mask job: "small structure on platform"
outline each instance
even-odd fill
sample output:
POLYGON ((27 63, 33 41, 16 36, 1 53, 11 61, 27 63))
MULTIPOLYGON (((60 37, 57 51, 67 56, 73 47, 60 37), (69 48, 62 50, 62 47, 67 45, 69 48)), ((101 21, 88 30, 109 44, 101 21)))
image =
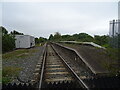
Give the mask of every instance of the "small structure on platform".
POLYGON ((16 35, 15 38, 16 39, 15 42, 15 47, 18 48, 30 48, 35 46, 35 38, 33 36, 27 35, 16 35))

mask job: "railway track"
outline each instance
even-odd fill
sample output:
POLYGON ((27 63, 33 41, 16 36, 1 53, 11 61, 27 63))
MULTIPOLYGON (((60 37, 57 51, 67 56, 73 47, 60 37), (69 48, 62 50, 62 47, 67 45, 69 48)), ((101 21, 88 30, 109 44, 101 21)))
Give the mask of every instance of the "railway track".
POLYGON ((46 62, 45 75, 45 80, 44 81, 48 83, 51 82, 57 82, 62 81, 60 82, 65 81, 72 81, 73 79, 70 74, 67 70, 63 64, 63 63, 60 59, 56 54, 50 45, 48 45, 47 56, 46 62))
MULTIPOLYGON (((46 48, 44 52, 44 56, 43 58, 41 71, 39 83, 38 87, 39 89, 40 90, 43 88, 45 88, 45 83, 49 84, 49 83, 68 82, 75 82, 76 84, 76 81, 78 85, 76 85, 80 87, 81 88, 85 88, 83 89, 89 90, 88 86, 83 82, 77 74, 67 63, 57 52, 53 46, 49 44, 48 45, 47 43, 46 48)), ((47 88, 49 88, 48 86, 47 88)))
MULTIPOLYGON (((66 89, 68 90, 72 88, 72 89, 79 88, 81 90, 99 89, 100 90, 107 88, 112 88, 119 89, 120 87, 119 83, 120 81, 120 76, 108 77, 108 76, 93 78, 91 78, 84 75, 92 76, 85 73, 84 72, 88 72, 87 70, 85 71, 83 69, 81 66, 77 66, 76 64, 72 63, 76 61, 73 61, 77 59, 76 55, 74 59, 74 56, 73 58, 74 54, 70 52, 66 52, 71 55, 72 55, 72 57, 68 58, 64 58, 68 56, 66 55, 64 50, 63 54, 61 54, 60 49, 62 49, 54 46, 56 45, 52 44, 45 44, 45 45, 41 59, 42 59, 42 62, 39 62, 36 66, 37 68, 35 74, 35 79, 30 83, 26 82, 17 84, 17 83, 12 84, 12 83, 7 84, 3 84, 2 87, 3 89, 1 90, 35 90, 48 89, 48 90, 52 88, 53 90, 56 89, 66 89), (75 68, 78 67, 82 69, 79 69, 79 70, 75 68), (71 59, 73 62, 70 62, 70 58, 72 58, 71 59), (75 65, 76 67, 74 67, 75 65), (65 88, 66 87, 68 88, 65 88)), ((80 63, 79 65, 81 65, 80 63)))

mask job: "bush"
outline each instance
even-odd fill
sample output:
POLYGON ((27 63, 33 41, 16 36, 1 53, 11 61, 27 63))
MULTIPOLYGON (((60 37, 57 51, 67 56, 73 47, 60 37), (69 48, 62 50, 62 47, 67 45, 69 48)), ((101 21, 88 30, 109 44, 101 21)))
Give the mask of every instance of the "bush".
POLYGON ((10 36, 12 35, 4 34, 6 35, 2 36, 2 52, 4 53, 10 51, 12 51, 15 47, 15 41, 14 37, 10 36))
POLYGON ((3 53, 13 50, 15 47, 15 40, 13 35, 9 34, 8 33, 8 32, 5 28, 1 26, 0 29, 1 31, 2 29, 2 51, 3 53))

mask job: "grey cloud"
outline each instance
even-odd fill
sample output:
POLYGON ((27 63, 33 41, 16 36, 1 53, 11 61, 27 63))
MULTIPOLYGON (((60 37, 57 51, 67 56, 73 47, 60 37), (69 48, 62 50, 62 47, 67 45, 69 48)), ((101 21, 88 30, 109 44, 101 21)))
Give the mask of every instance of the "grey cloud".
POLYGON ((83 32, 83 31, 92 35, 97 34, 108 34, 109 24, 109 20, 110 20, 117 17, 116 13, 117 13, 116 7, 117 3, 113 3, 113 2, 111 3, 4 3, 3 6, 2 11, 3 9, 3 25, 8 28, 9 31, 15 29, 24 33, 36 36, 41 36, 48 37, 49 35, 50 34, 55 32, 58 31, 63 34, 67 34, 65 33, 71 34, 83 32))

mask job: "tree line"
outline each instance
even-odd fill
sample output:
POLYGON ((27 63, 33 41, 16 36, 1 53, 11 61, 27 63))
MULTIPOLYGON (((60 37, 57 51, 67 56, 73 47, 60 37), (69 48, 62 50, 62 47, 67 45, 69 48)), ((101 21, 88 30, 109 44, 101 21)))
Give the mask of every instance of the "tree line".
MULTIPOLYGON (((62 35, 58 32, 57 32, 53 35, 54 34, 50 34, 49 38, 47 39, 43 37, 38 37, 40 38, 36 37, 35 39, 35 43, 37 44, 44 43, 47 41, 55 41, 53 42, 62 41, 73 41, 88 42, 93 42, 102 46, 103 46, 107 47, 109 44, 109 36, 107 35, 100 36, 98 35, 94 35, 94 37, 86 33, 82 33, 70 35, 62 35)), ((19 32, 15 30, 14 30, 9 33, 2 25, 0 28, 2 32, 2 51, 3 53, 14 50, 15 48, 15 35, 24 35, 24 34, 19 32)))
POLYGON ((41 37, 37 38, 36 36, 35 41, 36 44, 45 43, 47 40, 47 38, 41 37))
POLYGON ((70 35, 62 35, 58 32, 57 31, 54 35, 52 34, 50 35, 48 40, 51 41, 73 41, 86 42, 93 42, 100 45, 107 47, 109 44, 109 36, 107 35, 99 36, 101 35, 94 35, 94 37, 93 37, 90 35, 86 33, 82 33, 70 35))

